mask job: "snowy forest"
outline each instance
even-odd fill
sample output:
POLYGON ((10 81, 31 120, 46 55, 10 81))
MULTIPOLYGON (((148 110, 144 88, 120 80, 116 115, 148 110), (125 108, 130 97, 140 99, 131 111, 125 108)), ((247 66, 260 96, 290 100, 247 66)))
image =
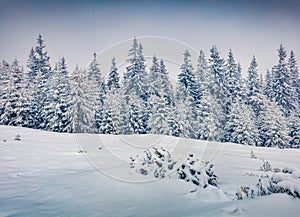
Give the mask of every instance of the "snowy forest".
POLYGON ((213 141, 228 142, 257 146, 287 148, 300 148, 300 78, 296 58, 293 51, 287 52, 282 44, 278 49, 278 62, 268 71, 263 73, 258 71, 258 65, 255 55, 245 72, 236 61, 231 50, 225 58, 221 57, 219 51, 216 46, 212 46, 208 55, 200 50, 197 65, 192 66, 191 55, 188 50, 183 51, 182 64, 178 71, 176 86, 171 81, 164 60, 153 56, 151 66, 146 66, 146 61, 143 55, 143 46, 134 38, 131 46, 128 51, 127 66, 125 72, 119 72, 116 58, 111 59, 111 68, 109 72, 102 72, 95 52, 88 68, 82 69, 78 67, 73 71, 69 71, 65 58, 60 58, 54 67, 51 66, 43 38, 39 35, 35 46, 30 51, 26 67, 20 66, 16 58, 11 64, 3 60, 0 66, 0 124, 4 125, 19 126, 57 132, 80 133, 121 134, 159 134, 213 141))

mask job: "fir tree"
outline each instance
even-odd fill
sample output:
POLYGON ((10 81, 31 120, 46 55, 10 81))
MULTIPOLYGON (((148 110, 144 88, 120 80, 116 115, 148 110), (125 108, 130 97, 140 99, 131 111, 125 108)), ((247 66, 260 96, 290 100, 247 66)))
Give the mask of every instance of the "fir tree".
POLYGON ((57 68, 57 79, 56 84, 57 88, 54 92, 54 101, 53 105, 54 111, 53 117, 50 121, 49 123, 50 127, 51 130, 57 132, 73 132, 74 130, 72 127, 73 118, 72 113, 72 94, 69 80, 68 75, 68 73, 64 57, 62 57, 58 63, 57 68))
POLYGON ((300 106, 300 81, 298 67, 296 60, 295 55, 293 51, 291 51, 289 60, 288 64, 288 68, 290 73, 291 79, 291 84, 293 90, 294 88, 294 90, 292 93, 296 94, 292 97, 294 98, 293 101, 297 101, 300 106))
POLYGON ((289 143, 289 147, 292 148, 300 148, 300 111, 299 106, 298 108, 294 110, 288 119, 288 135, 290 139, 289 143))
POLYGON ((281 44, 278 50, 278 54, 279 60, 278 65, 275 66, 274 71, 273 83, 274 99, 276 103, 282 107, 285 116, 289 116, 291 111, 291 110, 295 109, 295 103, 294 101, 295 91, 292 87, 291 80, 291 75, 288 69, 288 66, 285 59, 286 59, 286 52, 283 46, 281 44))
POLYGON ((94 109, 95 113, 96 127, 99 129, 101 122, 103 118, 103 109, 105 98, 106 91, 105 82, 100 70, 99 64, 97 60, 97 56, 94 52, 93 57, 93 58, 90 64, 89 63, 88 74, 88 78, 91 90, 91 94, 94 98, 93 103, 94 101, 94 109))
POLYGON ((225 84, 225 71, 224 60, 220 57, 218 49, 214 46, 213 46, 210 51, 211 53, 209 61, 209 65, 210 77, 211 79, 209 87, 211 94, 215 100, 215 106, 219 107, 221 109, 216 110, 218 118, 214 118, 217 119, 216 127, 219 128, 214 132, 216 132, 220 133, 219 138, 223 138, 223 129, 226 123, 226 104, 227 102, 225 84))
POLYGON ((89 85, 87 76, 85 72, 81 70, 76 67, 75 71, 73 74, 72 86, 73 86, 72 90, 73 94, 72 109, 72 114, 73 118, 72 124, 72 128, 75 133, 92 133, 96 132, 96 128, 95 124, 96 124, 93 110, 93 106, 92 99, 94 99, 90 96, 89 89, 89 85))
POLYGON ((268 100, 266 100, 264 104, 263 110, 261 111, 260 122, 262 123, 259 130, 260 141, 260 145, 262 146, 269 147, 277 147, 282 148, 287 147, 288 141, 289 141, 287 127, 286 118, 282 112, 282 109, 274 102, 272 102, 268 100))
POLYGON ((256 118, 257 117, 258 117, 261 110, 262 104, 262 92, 260 84, 258 71, 257 67, 258 67, 255 56, 254 56, 248 69, 247 82, 246 80, 247 87, 246 91, 247 97, 247 104, 251 106, 254 112, 256 118))
POLYGON ((225 127, 225 136, 227 141, 246 145, 250 145, 254 146, 257 144, 258 140, 258 131, 256 126, 254 122, 254 114, 251 108, 248 106, 244 104, 239 102, 236 102, 232 105, 228 120, 225 127))
POLYGON ((48 96, 51 95, 50 91, 49 82, 52 76, 52 72, 51 67, 49 61, 49 57, 46 51, 44 51, 45 47, 44 41, 41 35, 38 35, 37 42, 35 48, 30 50, 29 58, 27 66, 29 69, 27 76, 28 83, 27 90, 29 94, 30 98, 30 102, 31 112, 30 117, 28 117, 29 121, 29 126, 40 129, 45 129, 48 120, 44 116, 45 110, 44 112, 45 104, 49 101, 48 96))
POLYGON ((196 82, 199 86, 199 90, 203 90, 203 88, 201 88, 201 83, 206 79, 205 77, 207 74, 208 67, 204 52, 201 49, 200 52, 198 60, 197 69, 195 75, 195 80, 196 82))
POLYGON ((268 69, 265 76, 265 82, 266 82, 264 90, 264 95, 267 96, 268 99, 271 100, 273 99, 273 77, 270 71, 268 69))
POLYGON ((174 105, 175 101, 174 96, 174 92, 173 87, 169 79, 169 74, 167 69, 166 68, 164 61, 161 58, 159 67, 160 73, 161 84, 162 96, 165 98, 166 104, 167 105, 169 106, 174 105))
POLYGON ((141 44, 138 44, 136 38, 134 38, 132 47, 129 51, 129 57, 128 61, 129 65, 126 69, 126 72, 124 73, 123 86, 124 99, 127 104, 127 106, 124 105, 124 109, 126 107, 132 109, 129 119, 130 123, 130 132, 139 133, 147 133, 148 129, 147 124, 149 117, 148 110, 149 106, 147 101, 149 96, 148 76, 145 69, 145 60, 143 54, 143 48, 141 44), (133 102, 135 98, 138 101, 133 102))
POLYGON ((143 55, 143 50, 142 45, 137 42, 136 38, 134 38, 132 47, 129 51, 129 57, 128 61, 129 65, 126 69, 126 71, 124 74, 123 84, 124 92, 125 95, 128 95, 132 93, 136 94, 139 97, 146 101, 148 96, 147 74, 145 70, 145 61, 143 55))
MULTIPOLYGON (((0 69, 0 105, 0 116, 2 115, 4 111, 4 107, 8 97, 9 93, 10 81, 10 77, 9 68, 10 68, 9 64, 5 61, 3 61, 1 66, 0 69)), ((1 125, 2 121, 0 118, 0 123, 1 125)))
POLYGON ((116 66, 116 62, 114 57, 112 60, 112 63, 110 71, 108 78, 107 85, 108 91, 111 91, 116 90, 120 88, 119 82, 120 76, 119 78, 118 68, 116 66))
POLYGON ((149 120, 148 126, 150 130, 150 133, 153 134, 170 135, 171 133, 169 120, 170 118, 170 113, 169 106, 166 105, 166 101, 164 97, 163 97, 161 93, 160 96, 155 95, 151 95, 150 100, 149 98, 149 103, 151 106, 151 114, 149 120))
POLYGON ((185 137, 197 138, 196 132, 198 113, 197 109, 200 97, 199 90, 195 80, 195 76, 193 72, 193 68, 191 63, 190 56, 191 56, 188 50, 183 53, 184 58, 184 62, 181 66, 181 72, 178 76, 178 81, 176 95, 177 101, 176 99, 177 107, 179 110, 183 129, 182 133, 183 133, 185 137))
POLYGON ((0 117, 2 124, 16 126, 23 126, 27 127, 28 126, 28 122, 27 118, 29 113, 29 106, 27 97, 26 93, 24 89, 23 71, 19 65, 17 59, 15 59, 11 66, 9 71, 11 75, 9 89, 8 93, 7 98, 4 105, 4 110, 1 116, 0 117))

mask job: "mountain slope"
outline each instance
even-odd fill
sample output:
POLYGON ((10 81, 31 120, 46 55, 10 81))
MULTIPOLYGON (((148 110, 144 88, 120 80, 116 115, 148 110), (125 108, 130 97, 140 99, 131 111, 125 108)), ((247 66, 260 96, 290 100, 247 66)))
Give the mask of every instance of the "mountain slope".
POLYGON ((234 144, 223 144, 155 135, 125 136, 60 134, 15 127, 0 126, 0 216, 149 216, 288 216, 297 216, 300 212, 300 200, 285 194, 275 194, 251 199, 237 200, 235 195, 242 185, 255 186, 260 177, 265 182, 275 173, 271 172, 277 167, 281 172, 285 169, 290 172, 284 173, 280 172, 280 178, 286 178, 284 183, 289 183, 297 189, 299 186, 300 154, 299 150, 251 147, 234 144), (188 154, 193 153, 200 162, 210 160, 214 167, 214 171, 218 178, 218 187, 197 188, 191 183, 176 178, 176 171, 169 171, 164 179, 156 179, 150 174, 143 176, 130 167, 130 157, 142 157, 145 151, 153 146, 166 148, 177 162, 177 167, 183 162, 188 154), (268 161, 272 167, 272 171, 260 171, 264 161, 268 161), (256 158, 249 157, 252 150, 256 158), (16 140, 16 135, 20 135, 20 140, 16 140))

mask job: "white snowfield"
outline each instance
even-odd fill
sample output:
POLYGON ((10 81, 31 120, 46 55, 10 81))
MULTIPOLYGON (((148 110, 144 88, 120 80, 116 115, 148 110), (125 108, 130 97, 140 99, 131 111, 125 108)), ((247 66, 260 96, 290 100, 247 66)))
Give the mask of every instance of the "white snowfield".
POLYGON ((135 217, 148 216, 167 217, 238 216, 273 217, 300 216, 300 200, 284 193, 280 193, 237 200, 236 193, 241 191, 241 186, 256 186, 260 178, 264 184, 271 178, 279 184, 294 192, 299 192, 300 186, 300 150, 252 147, 229 143, 221 144, 211 142, 190 140, 164 136, 127 136, 89 135, 61 134, 8 126, 0 126, 0 217, 17 216, 31 217, 54 216, 125 217, 135 217), (187 155, 192 153, 200 160, 209 160, 214 165, 213 169, 218 178, 218 186, 198 187, 192 183, 176 178, 176 168, 167 172, 165 178, 157 179, 151 174, 145 175, 138 173, 136 168, 130 168, 131 157, 141 160, 145 150, 153 146, 162 148, 171 154, 176 166, 180 166, 187 155), (260 171, 264 161, 268 161, 272 168, 272 171, 260 171), (135 147, 136 140, 139 145, 145 143, 144 146, 135 147), (256 158, 250 158, 251 149, 256 158), (17 135, 20 135, 20 140, 15 140, 17 135))

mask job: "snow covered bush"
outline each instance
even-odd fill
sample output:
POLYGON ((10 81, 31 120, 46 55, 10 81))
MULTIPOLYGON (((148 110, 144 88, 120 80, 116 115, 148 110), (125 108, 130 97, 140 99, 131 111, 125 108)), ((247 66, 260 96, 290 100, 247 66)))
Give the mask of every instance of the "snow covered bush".
POLYGON ((209 162, 203 162, 194 156, 194 154, 189 154, 186 160, 181 163, 179 167, 175 167, 178 165, 178 161, 171 156, 170 152, 161 147, 153 147, 144 151, 144 155, 140 156, 139 155, 130 158, 130 168, 135 169, 136 172, 142 175, 147 175, 152 176, 155 178, 163 178, 167 177, 172 178, 178 178, 187 182, 189 182, 198 187, 205 188, 209 186, 213 186, 217 187, 217 181, 218 177, 214 174, 213 165, 209 162))
POLYGON ((272 171, 272 168, 269 162, 265 160, 264 159, 263 164, 260 168, 259 170, 262 171, 267 171, 265 172, 269 171, 272 171))
POLYGON ((197 186, 197 187, 206 188, 209 186, 213 186, 217 187, 217 181, 218 177, 214 174, 213 166, 214 165, 208 162, 203 162, 201 161, 192 154, 189 154, 189 155, 185 162, 183 162, 179 168, 177 170, 178 178, 183 180, 187 182, 190 182, 197 186))
MULTIPOLYGON (((260 196, 264 196, 276 193, 285 193, 295 198, 299 198, 300 200, 300 172, 291 168, 283 168, 281 172, 277 170, 276 171, 272 173, 271 178, 269 178, 263 182, 264 181, 260 178, 259 177, 258 183, 254 186, 246 186, 248 185, 241 186, 241 190, 239 190, 236 194, 236 198, 239 200, 247 198, 252 198, 260 196)), ((265 163, 265 168, 266 168, 270 169, 269 164, 265 163)))
POLYGON ((256 155, 254 154, 253 150, 251 150, 250 155, 251 158, 256 159, 257 159, 256 155))
POLYGON ((21 136, 18 134, 16 135, 14 140, 19 141, 21 140, 21 136))

